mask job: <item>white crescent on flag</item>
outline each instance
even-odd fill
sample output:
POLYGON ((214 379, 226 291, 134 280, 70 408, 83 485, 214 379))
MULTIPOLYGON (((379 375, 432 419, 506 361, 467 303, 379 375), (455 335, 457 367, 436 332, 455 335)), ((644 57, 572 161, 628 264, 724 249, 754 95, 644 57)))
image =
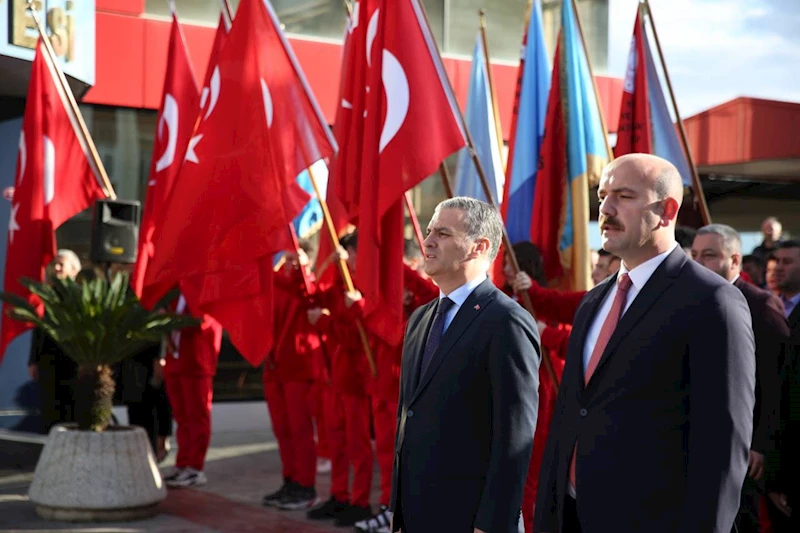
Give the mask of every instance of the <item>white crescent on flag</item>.
POLYGON ((163 128, 166 126, 169 136, 163 153, 156 163, 155 171, 159 172, 171 166, 175 158, 177 144, 179 117, 179 107, 176 100, 171 94, 167 93, 165 96, 162 114, 158 126, 158 133, 159 139, 163 139, 163 128))
POLYGON ((44 167, 43 171, 44 185, 44 205, 46 206, 51 203, 55 195, 55 148, 51 139, 47 136, 43 134, 44 167))
POLYGON ((26 146, 24 130, 20 133, 19 148, 19 155, 20 159, 19 172, 17 180, 17 186, 19 186, 24 178, 25 174, 27 159, 27 150, 26 146))

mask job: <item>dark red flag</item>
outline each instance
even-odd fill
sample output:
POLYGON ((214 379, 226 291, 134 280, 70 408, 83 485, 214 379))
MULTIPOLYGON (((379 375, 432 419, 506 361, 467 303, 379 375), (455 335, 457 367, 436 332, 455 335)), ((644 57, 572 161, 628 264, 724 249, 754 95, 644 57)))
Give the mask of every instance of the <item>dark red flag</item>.
POLYGON ((615 157, 631 153, 653 153, 650 110, 646 60, 646 45, 643 38, 644 28, 639 11, 637 12, 624 86, 617 140, 614 150, 615 157))
MULTIPOLYGON (((40 40, 33 62, 19 147, 16 178, 9 223, 5 270, 4 291, 34 301, 33 297, 18 281, 22 277, 42 280, 48 263, 52 260, 56 252, 55 229, 68 219, 91 206, 95 200, 107 197, 100 183, 100 172, 90 155, 87 141, 79 131, 77 119, 59 82, 56 67, 50 61, 40 40)), ((0 361, 10 341, 31 326, 12 319, 4 312, 0 328, 0 361)))
POLYGON ((261 362, 272 345, 272 329, 264 326, 272 322, 272 256, 284 243, 276 237, 287 235, 286 227, 299 211, 297 203, 288 201, 287 190, 297 199, 304 194, 295 181, 296 176, 318 159, 333 155, 335 146, 273 12, 260 0, 243 0, 216 66, 208 68, 219 72, 218 90, 211 89, 197 132, 190 141, 184 166, 169 198, 170 211, 155 241, 156 253, 145 278, 145 287, 152 286, 159 295, 178 283, 192 312, 210 314, 224 326, 241 354, 255 366, 261 362))

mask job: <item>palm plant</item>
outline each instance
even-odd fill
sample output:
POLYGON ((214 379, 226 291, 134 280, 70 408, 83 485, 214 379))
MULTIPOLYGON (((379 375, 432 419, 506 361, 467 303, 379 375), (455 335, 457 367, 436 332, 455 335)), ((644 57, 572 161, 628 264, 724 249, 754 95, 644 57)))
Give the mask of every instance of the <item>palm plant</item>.
POLYGON ((174 330, 200 324, 188 315, 180 315, 162 310, 176 294, 170 293, 150 311, 144 308, 130 287, 127 273, 118 273, 112 282, 99 278, 79 284, 71 279, 55 280, 45 283, 24 279, 20 281, 44 306, 44 314, 40 316, 35 305, 16 295, 0 292, 0 300, 8 304, 10 316, 39 328, 56 342, 66 355, 79 366, 74 388, 75 412, 79 430, 103 431, 110 423, 112 411, 112 402, 115 386, 110 367, 139 352, 149 344, 157 341, 174 330))

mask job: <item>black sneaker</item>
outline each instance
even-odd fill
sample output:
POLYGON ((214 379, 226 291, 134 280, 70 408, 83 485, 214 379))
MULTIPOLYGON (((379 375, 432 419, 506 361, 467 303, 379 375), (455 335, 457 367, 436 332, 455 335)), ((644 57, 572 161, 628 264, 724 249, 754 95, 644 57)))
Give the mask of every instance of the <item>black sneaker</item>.
POLYGON ((357 522, 370 519, 372 515, 371 507, 367 506, 363 507, 350 505, 338 513, 336 515, 334 524, 338 527, 349 527, 354 526, 357 522))
POLYGON ((323 520, 336 518, 343 510, 349 508, 349 504, 345 502, 340 501, 333 497, 322 504, 312 509, 307 512, 307 518, 313 520, 323 520))
POLYGON ((264 496, 262 500, 262 505, 267 506, 277 506, 281 501, 284 497, 286 497, 295 485, 294 482, 287 478, 285 478, 282 486, 275 492, 264 496))
POLYGON ((289 490, 287 494, 281 499, 277 506, 280 510, 295 510, 308 509, 319 503, 316 491, 314 487, 303 487, 295 483, 293 488, 289 490))

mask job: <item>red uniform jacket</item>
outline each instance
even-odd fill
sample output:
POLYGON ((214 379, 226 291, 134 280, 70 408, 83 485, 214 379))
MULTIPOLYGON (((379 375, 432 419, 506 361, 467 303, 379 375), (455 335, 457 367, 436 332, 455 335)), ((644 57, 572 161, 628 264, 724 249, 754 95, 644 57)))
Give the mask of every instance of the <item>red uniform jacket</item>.
POLYGON ((534 281, 529 290, 529 294, 536 314, 536 318, 545 322, 553 322, 561 324, 572 324, 578 307, 581 301, 585 295, 587 291, 570 292, 555 290, 542 287, 534 281))
POLYGON ((307 311, 313 304, 314 292, 313 275, 306 270, 311 286, 312 294, 306 294, 303 277, 299 269, 288 270, 283 267, 274 277, 273 311, 274 317, 274 344, 265 361, 265 377, 266 381, 295 382, 312 382, 315 378, 315 363, 321 344, 319 336, 315 328, 310 325, 307 318, 307 311))
MULTIPOLYGON (((359 301, 350 308, 345 305, 344 299, 345 287, 340 278, 336 278, 332 285, 319 291, 318 305, 329 310, 330 314, 323 314, 317 325, 319 330, 327 339, 326 349, 331 359, 331 382, 335 392, 355 396, 364 396, 368 394, 368 382, 372 380, 371 373, 356 322, 360 318, 364 300, 359 301)), ((374 358, 375 354, 374 341, 370 341, 374 358)))

